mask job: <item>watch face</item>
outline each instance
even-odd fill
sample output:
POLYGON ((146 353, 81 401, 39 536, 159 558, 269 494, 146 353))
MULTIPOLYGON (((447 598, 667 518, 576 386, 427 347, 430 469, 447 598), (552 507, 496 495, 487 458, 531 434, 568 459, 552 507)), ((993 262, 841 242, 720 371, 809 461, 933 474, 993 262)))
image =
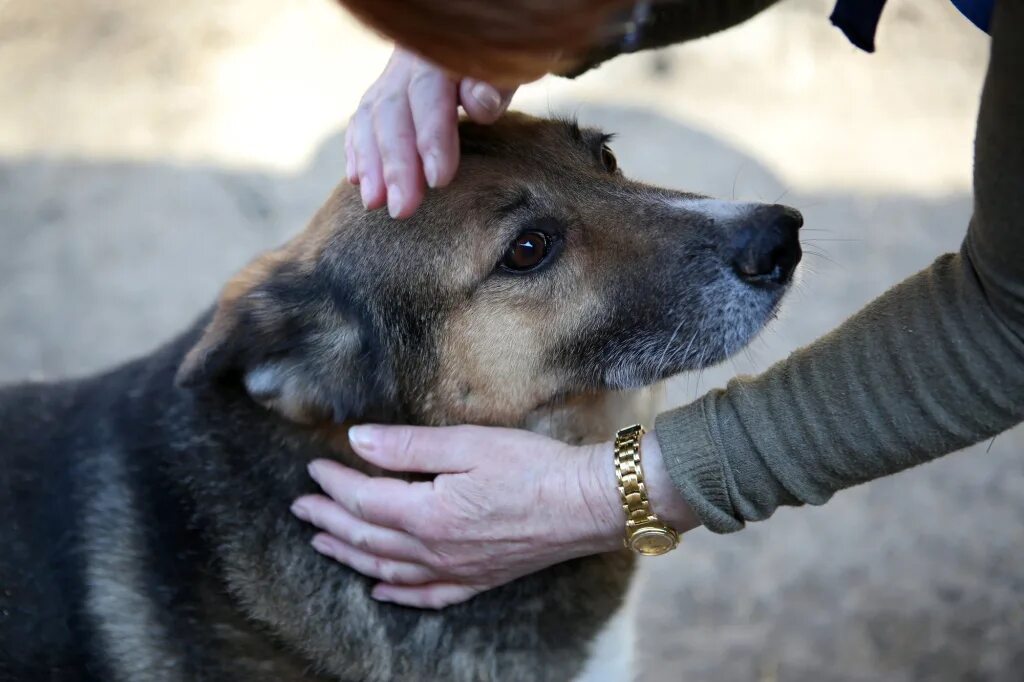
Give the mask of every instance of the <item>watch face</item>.
POLYGON ((663 554, 674 548, 676 544, 676 540, 670 532, 660 528, 641 528, 631 537, 631 545, 634 550, 644 555, 654 556, 663 554))

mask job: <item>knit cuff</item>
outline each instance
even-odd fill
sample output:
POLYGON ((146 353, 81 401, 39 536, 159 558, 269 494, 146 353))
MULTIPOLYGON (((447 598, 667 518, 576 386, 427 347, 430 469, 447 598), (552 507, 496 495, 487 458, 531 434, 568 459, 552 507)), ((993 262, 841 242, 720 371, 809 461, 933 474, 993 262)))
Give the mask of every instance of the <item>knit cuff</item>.
POLYGON ((744 522, 734 515, 727 478, 727 463, 711 436, 705 408, 705 398, 680 408, 660 414, 656 419, 655 430, 666 466, 675 485, 706 528, 715 533, 729 533, 744 529, 744 522))

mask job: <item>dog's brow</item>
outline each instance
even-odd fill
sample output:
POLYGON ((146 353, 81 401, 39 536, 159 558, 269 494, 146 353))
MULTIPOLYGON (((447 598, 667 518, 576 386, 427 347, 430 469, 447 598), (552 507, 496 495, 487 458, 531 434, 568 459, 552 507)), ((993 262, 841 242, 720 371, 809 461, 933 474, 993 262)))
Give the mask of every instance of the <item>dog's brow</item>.
POLYGON ((503 217, 529 205, 530 201, 530 193, 525 189, 520 189, 509 196, 509 200, 503 203, 498 209, 498 213, 503 217))
POLYGON ((566 130, 571 140, 578 143, 583 141, 583 133, 578 121, 574 118, 562 119, 566 130))
POLYGON ((585 130, 583 141, 589 152, 596 153, 600 151, 602 147, 614 138, 614 134, 606 133, 596 130, 585 130))
POLYGON ((602 146, 613 140, 614 135, 590 128, 582 128, 575 119, 568 119, 564 121, 566 131, 571 141, 575 144, 581 146, 590 154, 595 154, 599 152, 602 146))

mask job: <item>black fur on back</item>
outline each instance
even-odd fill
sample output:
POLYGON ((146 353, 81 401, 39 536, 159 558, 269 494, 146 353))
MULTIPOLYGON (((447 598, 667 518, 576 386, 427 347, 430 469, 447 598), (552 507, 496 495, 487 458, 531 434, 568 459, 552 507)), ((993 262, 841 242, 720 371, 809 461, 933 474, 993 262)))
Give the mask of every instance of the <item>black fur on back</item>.
POLYGON ((208 315, 188 333, 150 356, 95 378, 63 384, 17 386, 0 390, 0 429, 5 435, 0 457, 0 545, 0 680, 74 682, 121 680, 126 661, 112 659, 95 615, 89 611, 88 547, 111 521, 96 512, 110 491, 110 469, 122 469, 132 490, 133 523, 144 531, 131 548, 144 580, 132 586, 149 600, 162 628, 156 651, 140 652, 143 658, 170 658, 177 672, 138 679, 278 680, 282 670, 296 671, 294 679, 553 679, 570 678, 585 658, 585 647, 622 598, 629 557, 612 557, 572 562, 521 580, 440 614, 375 603, 367 597, 372 581, 316 554, 307 546, 313 531, 287 514, 292 499, 314 490, 304 465, 316 457, 338 457, 304 429, 277 418, 253 403, 239 383, 227 381, 200 392, 174 386, 174 377, 182 358, 208 322, 208 315), (551 604, 551 589, 567 588, 564 602, 551 604), (315 658, 328 645, 334 653, 326 663, 315 658))
POLYGON ((635 388, 723 359, 743 346, 771 317, 785 290, 747 286, 730 269, 731 237, 759 215, 752 205, 718 206, 706 198, 634 183, 605 162, 605 135, 570 124, 509 115, 493 126, 462 125, 463 157, 458 179, 442 192, 430 192, 415 216, 401 222, 362 208, 356 189, 342 184, 297 238, 254 261, 227 284, 215 309, 166 347, 103 375, 78 381, 0 390, 0 680, 71 682, 300 681, 569 680, 582 668, 589 643, 622 603, 633 559, 623 552, 568 561, 435 613, 375 602, 369 596, 373 582, 309 548, 313 530, 288 512, 291 501, 316 489, 305 468, 313 458, 332 458, 368 470, 344 445, 346 422, 371 421, 431 424, 471 423, 530 426, 567 440, 605 438, 625 414, 613 390, 635 388), (517 275, 501 264, 518 235, 539 231, 553 247, 543 266, 517 275))

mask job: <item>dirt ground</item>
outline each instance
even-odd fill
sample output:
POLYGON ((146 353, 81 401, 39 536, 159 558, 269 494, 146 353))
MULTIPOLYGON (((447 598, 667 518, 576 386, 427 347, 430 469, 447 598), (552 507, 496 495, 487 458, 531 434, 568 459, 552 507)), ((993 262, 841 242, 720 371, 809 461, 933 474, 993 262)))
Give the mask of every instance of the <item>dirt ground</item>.
MULTIPOLYGON (((389 46, 359 28, 328 0, 182 0, 164 4, 140 0, 0 0, 0 381, 81 375, 146 351, 181 329, 212 301, 222 281, 255 254, 298 231, 343 174, 341 135, 347 118, 387 57, 389 46)), ((623 58, 574 82, 548 78, 521 91, 514 106, 536 113, 572 114, 620 134, 614 146, 626 173, 652 182, 729 197, 784 201, 805 212, 808 248, 802 283, 777 323, 746 353, 721 367, 674 381, 664 392, 669 405, 689 401, 737 373, 754 373, 830 329, 886 288, 959 245, 971 210, 970 175, 974 117, 987 58, 987 39, 941 0, 890 0, 874 56, 856 52, 827 22, 827 0, 786 0, 773 10, 726 34, 662 52, 623 58)), ((1024 658, 1024 433, 1022 429, 907 473, 841 493, 822 508, 780 511, 773 519, 726 538, 697 530, 675 554, 646 562, 630 603, 640 631, 638 680, 865 680, 1021 680, 1024 658)))

